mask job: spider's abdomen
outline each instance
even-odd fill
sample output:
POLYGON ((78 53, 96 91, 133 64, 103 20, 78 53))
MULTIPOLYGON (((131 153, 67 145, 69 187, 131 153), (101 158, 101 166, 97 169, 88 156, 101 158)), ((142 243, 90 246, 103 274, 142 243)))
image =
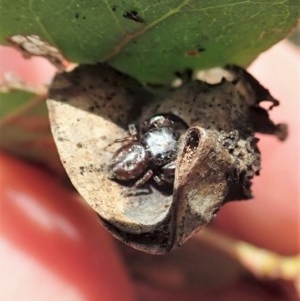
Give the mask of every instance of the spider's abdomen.
POLYGON ((149 164, 149 158, 148 154, 143 146, 140 143, 136 142, 125 145, 118 150, 114 155, 111 163, 109 167, 110 175, 108 176, 112 179, 123 180, 123 181, 135 179, 145 172, 149 164))

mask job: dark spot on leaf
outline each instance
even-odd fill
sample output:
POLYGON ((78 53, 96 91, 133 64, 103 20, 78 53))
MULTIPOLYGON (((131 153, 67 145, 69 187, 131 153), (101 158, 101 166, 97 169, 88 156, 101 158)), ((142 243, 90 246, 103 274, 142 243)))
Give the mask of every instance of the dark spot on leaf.
POLYGON ((78 144, 76 145, 78 148, 82 148, 84 146, 80 143, 76 143, 78 144))
POLYGON ((83 175, 84 173, 84 167, 82 166, 80 166, 80 174, 83 175))
POLYGON ((81 18, 84 20, 87 18, 84 16, 81 18))
POLYGON ((117 5, 115 5, 112 7, 112 11, 115 12, 117 9, 117 5))
POLYGON ((186 51, 186 55, 189 57, 196 57, 200 54, 199 53, 197 49, 193 49, 186 51))
POLYGON ((80 18, 79 17, 79 13, 76 13, 75 16, 76 19, 80 18))
POLYGON ((109 100, 113 99, 116 95, 116 94, 117 93, 113 92, 111 93, 110 93, 106 95, 106 99, 109 100))
POLYGON ((186 50, 186 55, 189 57, 196 57, 200 55, 201 53, 205 51, 205 48, 201 47, 200 47, 196 49, 191 49, 187 51, 186 50))
POLYGON ((137 11, 131 10, 132 11, 128 11, 124 14, 123 15, 124 18, 131 20, 138 23, 145 23, 144 19, 143 19, 138 15, 137 11))

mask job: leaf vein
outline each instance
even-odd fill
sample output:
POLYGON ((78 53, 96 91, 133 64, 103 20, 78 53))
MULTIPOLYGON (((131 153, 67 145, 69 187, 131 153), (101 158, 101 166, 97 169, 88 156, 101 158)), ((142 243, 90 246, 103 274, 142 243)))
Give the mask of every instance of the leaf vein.
POLYGON ((126 45, 139 36, 143 34, 151 29, 161 22, 179 12, 182 8, 188 4, 192 0, 184 0, 181 4, 174 8, 169 10, 166 14, 163 15, 159 18, 155 20, 151 23, 136 31, 125 36, 114 48, 111 52, 103 57, 101 61, 106 61, 111 59, 119 53, 126 45))

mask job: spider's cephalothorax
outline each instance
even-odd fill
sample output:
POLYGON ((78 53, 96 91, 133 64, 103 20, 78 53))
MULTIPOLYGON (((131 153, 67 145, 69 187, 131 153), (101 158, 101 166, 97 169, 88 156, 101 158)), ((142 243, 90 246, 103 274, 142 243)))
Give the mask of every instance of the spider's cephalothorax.
POLYGON ((116 151, 109 165, 109 177, 114 180, 127 182, 130 181, 135 181, 135 183, 129 192, 143 185, 153 178, 156 183, 161 186, 165 184, 172 185, 174 181, 178 144, 181 132, 187 129, 187 125, 179 118, 171 114, 161 114, 155 115, 141 123, 138 131, 137 127, 133 124, 129 124, 129 132, 130 136, 123 139, 118 139, 114 141, 126 143, 116 151))

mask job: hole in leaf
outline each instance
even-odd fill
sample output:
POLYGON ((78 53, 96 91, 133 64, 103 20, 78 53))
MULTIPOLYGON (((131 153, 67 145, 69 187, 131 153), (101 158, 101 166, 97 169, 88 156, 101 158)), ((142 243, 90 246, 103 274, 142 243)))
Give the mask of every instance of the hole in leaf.
POLYGON ((139 16, 137 11, 133 10, 129 11, 128 11, 124 14, 123 15, 124 18, 131 20, 138 23, 145 23, 144 19, 143 19, 139 16))

